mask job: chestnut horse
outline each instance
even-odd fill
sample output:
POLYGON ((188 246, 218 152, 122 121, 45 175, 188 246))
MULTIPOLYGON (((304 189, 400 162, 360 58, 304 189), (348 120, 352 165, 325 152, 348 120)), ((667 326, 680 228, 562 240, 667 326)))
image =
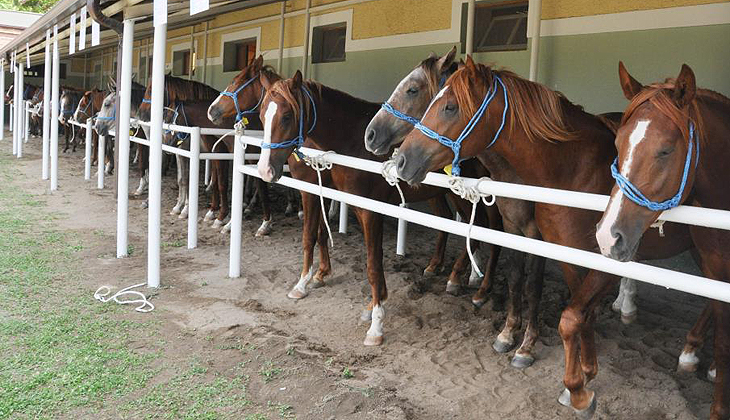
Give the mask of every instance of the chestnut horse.
MULTIPOLYGON (((477 157, 489 168, 489 158, 496 155, 505 160, 525 183, 552 188, 606 194, 614 183, 606 169, 616 155, 613 133, 602 119, 586 112, 566 99, 563 95, 542 85, 525 80, 513 73, 474 63, 468 56, 465 66, 453 74, 431 103, 422 120, 404 141, 396 163, 399 176, 411 184, 421 183, 427 171, 453 164, 458 167, 460 160, 477 157)), ((565 280, 571 292, 571 301, 562 313, 559 329, 565 348, 565 390, 558 401, 571 406, 581 415, 590 416, 595 410, 597 400, 594 392, 585 387, 596 376, 598 368, 594 330, 595 310, 603 295, 617 283, 618 278, 610 274, 562 263, 565 280)), ((599 216, 596 212, 535 202, 535 219, 541 235, 547 241, 585 250, 597 250, 593 235, 599 216)), ((691 247, 686 225, 666 224, 667 237, 661 237, 654 230, 648 233, 640 250, 640 259, 667 258, 691 247)))
MULTIPOLYGON (((361 140, 367 124, 379 109, 379 105, 365 101, 312 81, 303 82, 301 73, 297 71, 293 78, 272 82, 263 72, 259 77, 267 92, 261 106, 260 117, 264 123, 263 151, 258 163, 259 174, 266 182, 274 182, 281 177, 284 164, 294 151, 298 152, 307 137, 319 150, 331 150, 337 153, 362 158, 384 160, 367 152, 361 140)), ((354 211, 362 230, 367 250, 367 267, 368 279, 371 286, 372 323, 364 341, 364 345, 380 345, 383 341, 382 323, 384 318, 383 301, 388 297, 382 265, 382 215, 356 207, 354 211)), ((381 201, 400 202, 399 194, 379 175, 336 165, 331 168, 332 185, 340 190, 381 201)), ((413 188, 403 187, 406 202, 421 201, 445 195, 441 189, 430 187, 413 188)))
MULTIPOLYGON (((391 147, 401 143, 405 137, 413 128, 413 123, 403 116, 403 114, 420 120, 431 101, 446 80, 459 66, 453 61, 457 50, 453 48, 448 54, 440 58, 433 55, 423 61, 400 82, 387 101, 368 125, 365 136, 365 144, 367 149, 378 155, 386 153, 391 147)), ((527 285, 526 295, 528 303, 527 322, 523 341, 511 361, 512 366, 522 368, 530 366, 534 361, 532 350, 539 335, 539 327, 537 321, 542 290, 545 259, 531 254, 507 250, 511 268, 507 274, 509 291, 508 312, 504 327, 493 344, 493 348, 499 353, 506 353, 514 347, 516 334, 522 325, 522 316, 523 286, 527 285)), ((541 240, 534 218, 534 204, 531 202, 498 197, 496 203, 501 214, 505 231, 541 240)), ((512 168, 501 159, 492 159, 489 163, 490 176, 497 181, 517 183, 522 183, 512 168)), ((477 307, 481 307, 486 301, 487 288, 483 285, 471 300, 477 307)))
MULTIPOLYGON (((726 163, 730 160, 730 99, 715 92, 696 87, 695 75, 688 65, 683 65, 678 78, 644 87, 619 64, 620 79, 624 94, 630 101, 616 138, 618 156, 610 169, 617 183, 613 188, 609 205, 600 222, 596 237, 603 255, 621 261, 633 260, 643 236, 663 211, 685 203, 703 207, 730 210, 730 192, 725 181, 730 182, 726 163)), ((716 420, 730 418, 730 304, 712 300, 710 306, 714 321, 714 352, 716 368, 713 403, 710 418, 716 420)), ((730 282, 730 231, 690 226, 691 237, 700 255, 700 266, 706 277, 726 282, 730 282)))
MULTIPOLYGON (((72 118, 83 125, 89 118, 95 118, 100 110, 108 92, 97 89, 85 92, 80 99, 72 118)), ((114 164, 114 157, 113 142, 109 140, 105 142, 105 174, 111 174, 114 164)), ((92 134, 93 143, 92 152, 92 163, 97 159, 98 141, 98 132, 92 134)))

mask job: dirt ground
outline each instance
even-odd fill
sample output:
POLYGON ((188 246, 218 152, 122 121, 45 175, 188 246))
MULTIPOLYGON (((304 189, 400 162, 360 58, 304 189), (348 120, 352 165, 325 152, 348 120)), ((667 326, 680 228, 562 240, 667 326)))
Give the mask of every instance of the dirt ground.
MULTIPOLYGON (((279 410, 278 416, 305 419, 537 419, 573 418, 573 413, 555 401, 562 390, 563 349, 556 327, 569 294, 556 263, 548 262, 535 365, 522 371, 510 367, 510 356, 495 353, 491 346, 505 319, 504 274, 509 268, 500 260, 496 284, 489 302, 480 309, 473 308, 468 295, 454 297, 444 292, 447 272, 431 280, 424 294, 409 294, 410 285, 426 265, 435 233, 411 224, 406 258, 395 257, 395 220, 387 220, 384 248, 386 276, 390 294, 386 303, 385 344, 373 349, 362 345, 368 325, 358 320, 369 294, 362 236, 352 216, 349 235, 335 234, 332 261, 334 272, 324 288, 313 290, 307 298, 296 302, 285 297, 300 272, 300 220, 282 215, 285 201, 282 187, 274 188, 274 232, 268 237, 254 238, 259 216, 244 221, 242 278, 228 279, 228 238, 200 222, 200 246, 194 250, 185 249, 186 222, 168 214, 177 196, 172 172, 163 180, 162 251, 161 289, 151 292, 156 311, 139 315, 129 306, 129 319, 161 322, 161 337, 138 338, 128 346, 141 350, 164 338, 163 358, 170 361, 195 355, 212 375, 240 365, 260 374, 245 385, 250 399, 260 405, 284 402, 291 407, 279 410)), ((597 419, 693 419, 708 418, 712 385, 703 377, 711 360, 711 345, 706 345, 698 374, 677 374, 676 363, 686 334, 702 310, 703 300, 690 295, 639 284, 639 319, 631 325, 623 325, 606 300, 601 307, 596 326, 600 372, 590 386, 598 395, 597 419)), ((122 287, 145 281, 147 209, 141 209, 142 200, 130 200, 130 258, 115 259, 116 208, 112 177, 107 179, 105 190, 96 190, 96 180, 83 181, 83 151, 59 157, 59 192, 48 193, 49 182, 40 181, 40 140, 34 138, 26 145, 23 158, 14 163, 26 176, 19 187, 45 197, 49 207, 58 217, 58 227, 85 240, 83 277, 79 286, 91 296, 99 285, 122 287)), ((461 238, 449 239, 447 267, 464 245, 461 238)), ((696 269, 686 256, 662 264, 696 269)), ((170 379, 164 372, 151 379, 149 387, 170 379)), ((129 190, 137 187, 138 173, 133 167, 129 190)), ((120 417, 114 408, 106 408, 101 417, 120 417)), ((2 154, 10 154, 11 141, 2 141, 2 154)))

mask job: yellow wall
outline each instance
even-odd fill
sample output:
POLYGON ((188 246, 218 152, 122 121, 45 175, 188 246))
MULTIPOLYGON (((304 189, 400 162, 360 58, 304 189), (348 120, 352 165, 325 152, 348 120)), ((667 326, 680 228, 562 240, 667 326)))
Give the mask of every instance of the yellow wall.
POLYGON ((682 6, 690 6, 695 5, 727 2, 727 0, 543 0, 542 7, 542 19, 549 19, 585 16, 642 10, 648 10, 682 6))

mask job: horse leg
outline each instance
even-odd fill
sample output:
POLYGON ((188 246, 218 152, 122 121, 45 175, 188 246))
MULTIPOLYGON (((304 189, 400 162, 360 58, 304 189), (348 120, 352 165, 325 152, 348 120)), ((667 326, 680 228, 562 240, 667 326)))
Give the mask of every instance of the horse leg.
POLYGON ((612 275, 593 270, 578 284, 574 281, 575 277, 570 274, 576 269, 563 264, 566 279, 571 287, 572 296, 569 304, 562 313, 559 328, 559 332, 563 341, 565 354, 565 369, 564 382, 566 389, 559 398, 559 402, 564 405, 569 404, 580 418, 590 418, 595 411, 597 400, 594 391, 589 390, 586 386, 597 374, 598 368, 593 325, 595 318, 595 308, 600 302, 602 297, 618 279, 612 275))
POLYGON ((335 220, 338 216, 340 203, 339 202, 335 200, 331 200, 327 216, 329 220, 335 220))
POLYGON ((215 229, 219 229, 225 225, 224 220, 229 216, 228 189, 228 168, 229 170, 228 161, 219 161, 218 170, 218 187, 220 211, 217 218, 214 222, 212 226, 215 229))
POLYGON ((321 212, 318 197, 305 192, 301 192, 304 211, 304 220, 302 234, 303 265, 299 281, 290 291, 287 296, 292 299, 302 299, 308 295, 307 285, 312 278, 314 272, 313 261, 313 254, 321 212))
POLYGON ((679 358, 678 366, 678 370, 689 372, 696 372, 699 363, 699 359, 695 353, 701 348, 703 344, 711 323, 712 311, 712 304, 708 302, 702 312, 698 320, 686 336, 686 343, 682 352, 679 358))
POLYGON ((106 153, 107 164, 105 172, 106 175, 109 175, 113 174, 114 166, 114 143, 110 137, 106 143, 106 148, 105 155, 106 153))
MULTIPOLYGON (((430 277, 436 275, 441 269, 444 259, 447 237, 448 239, 448 234, 442 231, 438 231, 436 245, 434 252, 427 266, 423 272, 423 277, 430 277)), ((444 195, 427 200, 434 214, 442 217, 451 218, 452 214, 444 195)))
POLYGON ((170 212, 171 215, 179 215, 181 212, 183 206, 184 198, 182 194, 183 189, 182 182, 182 178, 183 178, 181 162, 180 162, 183 158, 178 155, 174 155, 177 162, 177 169, 176 173, 177 175, 178 195, 177 202, 173 208, 170 212))
POLYGON ((146 146, 142 145, 138 145, 137 149, 139 157, 138 163, 138 167, 140 172, 140 178, 139 185, 137 189, 134 194, 135 196, 139 196, 145 193, 147 189, 148 185, 148 174, 149 154, 149 150, 146 146))
POLYGON ((545 258, 530 254, 525 254, 525 262, 527 270, 526 277, 526 288, 528 305, 527 322, 522 343, 516 351, 511 363, 512 366, 518 368, 525 368, 531 366, 535 361, 532 351, 539 335, 538 314, 539 316, 539 304, 541 300, 543 288, 543 278, 545 263, 545 258))
POLYGON ((298 211, 298 201, 293 189, 287 189, 287 205, 284 213, 287 218, 293 214, 298 211))
MULTIPOLYGON (((70 146, 70 142, 68 130, 66 129, 64 129, 65 145, 63 151, 63 153, 67 153, 70 146)), ((92 159, 92 166, 94 161, 92 159)))
POLYGON ((329 234, 320 212, 320 217, 318 218, 319 230, 317 241, 320 256, 319 267, 313 278, 312 288, 317 288, 325 285, 324 278, 332 273, 329 251, 329 234))
POLYGON ((268 185, 264 181, 259 178, 256 178, 256 190, 262 205, 263 216, 263 220, 255 235, 258 236, 270 235, 272 229, 271 227, 272 221, 270 207, 270 203, 268 185))
POLYGON ((376 346, 383 344, 383 323, 385 316, 385 312, 383 307, 383 303, 387 298, 387 289, 382 265, 383 253, 382 248, 383 226, 382 215, 361 209, 356 209, 356 214, 361 226, 367 250, 367 272, 368 278, 371 288, 371 302, 369 306, 372 306, 371 324, 364 341, 364 345, 369 346, 376 346))
POLYGON ((730 304, 712 300, 711 305, 715 323, 714 352, 715 359, 713 403, 711 409, 710 420, 725 420, 730 419, 730 304))
POLYGON ((612 309, 617 312, 620 312, 621 316, 621 320, 624 324, 628 325, 634 322, 637 317, 637 306, 635 302, 637 290, 637 282, 633 279, 623 278, 622 277, 618 296, 612 305, 612 309))
MULTIPOLYGON (((490 253, 485 272, 477 291, 472 298, 472 303, 477 307, 481 307, 486 301, 486 296, 491 288, 493 278, 496 270, 499 257, 502 248, 496 245, 490 244, 490 253)), ((488 223, 489 229, 504 231, 503 221, 498 209, 494 206, 487 206, 488 223)), ((478 273, 472 269, 472 273, 469 280, 469 286, 473 287, 479 279, 478 273)))
POLYGON ((181 178, 179 184, 182 205, 182 209, 179 216, 178 215, 179 219, 187 219, 189 211, 189 160, 185 158, 180 158, 177 163, 179 169, 178 170, 181 174, 181 178))
POLYGON ((218 202, 219 198, 218 193, 218 179, 217 168, 219 161, 211 160, 211 186, 214 186, 211 190, 211 196, 210 203, 208 211, 204 217, 204 222, 210 222, 216 218, 216 212, 219 210, 219 206, 218 202))
MULTIPOLYGON (((76 137, 76 130, 75 126, 70 126, 71 128, 71 137, 72 135, 70 142, 73 144, 72 153, 75 153, 76 151, 77 146, 79 142, 76 137)), ((79 131, 79 137, 81 133, 79 131)), ((95 130, 93 133, 96 134, 95 130)))
POLYGON ((525 254, 517 251, 509 251, 508 258, 511 268, 507 274, 508 290, 508 296, 507 315, 504 327, 492 345, 493 349, 499 353, 505 353, 510 351, 515 345, 515 334, 521 328, 522 320, 522 292, 524 284, 524 264, 525 254))
POLYGON ((260 178, 252 179, 249 185, 249 189, 250 199, 247 206, 244 210, 244 215, 247 219, 251 215, 258 201, 258 195, 255 190, 257 189, 257 183, 260 178))

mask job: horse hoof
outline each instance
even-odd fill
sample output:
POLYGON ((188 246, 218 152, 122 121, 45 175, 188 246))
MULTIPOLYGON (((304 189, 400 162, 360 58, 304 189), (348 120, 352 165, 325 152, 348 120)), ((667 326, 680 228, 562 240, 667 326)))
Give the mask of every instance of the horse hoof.
POLYGON ((372 320, 372 310, 368 309, 363 309, 360 319, 364 322, 368 322, 372 320))
POLYGON ((272 229, 271 224, 272 226, 272 220, 264 220, 261 225, 257 230, 255 234, 256 237, 260 237, 269 235, 271 233, 272 229))
POLYGON ((146 200, 139 206, 143 209, 147 209, 149 204, 147 200, 146 200))
POLYGON ((716 383, 717 375, 716 368, 712 368, 714 369, 709 369, 707 373, 707 379, 712 383, 716 383))
POLYGON ((452 295, 457 296, 461 294, 462 292, 462 286, 458 284, 453 283, 449 281, 447 284, 446 288, 446 292, 452 295))
POLYGON ((484 278, 480 277, 475 277, 469 279, 468 287, 471 289, 477 289, 481 286, 482 280, 484 278))
POLYGON ((203 220, 206 222, 209 222, 215 218, 215 214, 212 210, 208 210, 208 211, 205 215, 203 220))
POLYGON ((231 223, 230 221, 222 228, 221 233, 222 234, 226 234, 230 233, 231 229, 231 223))
POLYGON ((297 215, 299 219, 299 220, 303 220, 304 216, 304 212, 300 210, 301 211, 298 211, 297 215))
POLYGON ((623 324, 628 325, 634 322, 637 318, 637 311, 635 311, 631 313, 621 313, 621 320, 623 324))
POLYGON ((290 204, 288 204, 286 208, 284 213, 287 217, 291 216, 294 212, 294 206, 290 204))
POLYGON ((287 295, 288 298, 292 299, 297 300, 305 298, 308 294, 306 291, 302 291, 298 289, 292 289, 287 295))
POLYGON ((522 356, 524 355, 519 355, 515 354, 511 361, 511 366, 515 368, 522 369, 529 367, 534 363, 535 359, 530 355, 522 356))
POLYGON ((214 229, 220 229, 225 224, 219 219, 215 219, 211 227, 214 229))
POLYGON ((378 346, 382 345, 383 341, 383 336, 374 336, 366 335, 366 337, 364 341, 364 345, 367 346, 378 346))
POLYGON ((699 358, 693 353, 689 353, 681 352, 678 363, 678 371, 690 373, 696 372, 699 364, 699 358))
POLYGON ((478 309, 482 307, 486 302, 486 299, 474 298, 472 298, 472 304, 478 309))
POLYGON ((498 339, 496 339, 492 346, 494 350, 498 353, 499 353, 503 354, 508 352, 511 351, 514 346, 514 343, 512 343, 504 342, 498 339))
POLYGON ((315 289, 320 288, 325 286, 325 282, 323 280, 315 278, 312 279, 312 281, 310 283, 312 289, 315 289))
POLYGON ((571 403, 570 398, 571 395, 569 390, 566 387, 561 394, 558 399, 558 402, 562 405, 566 407, 571 407, 571 403))
POLYGON ((575 409, 576 417, 582 420, 590 420, 594 416, 597 406, 597 400, 595 392, 594 392, 591 398, 589 405, 584 409, 575 409))

